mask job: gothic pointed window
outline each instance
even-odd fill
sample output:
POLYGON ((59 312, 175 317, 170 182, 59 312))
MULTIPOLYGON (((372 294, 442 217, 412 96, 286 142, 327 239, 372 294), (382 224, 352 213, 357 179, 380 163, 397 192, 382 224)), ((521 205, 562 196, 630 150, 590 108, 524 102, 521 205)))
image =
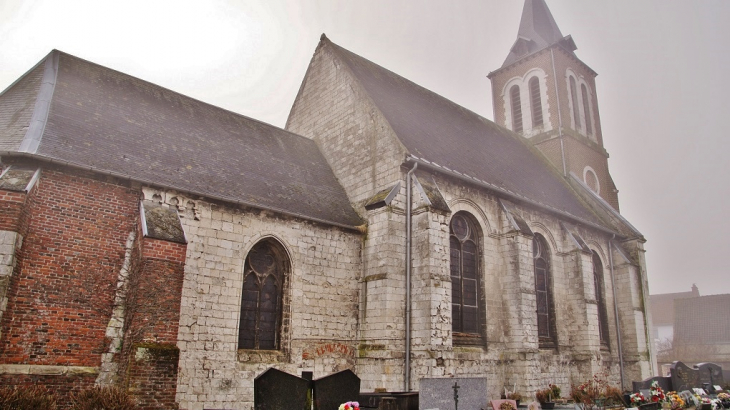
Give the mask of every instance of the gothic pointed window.
POLYGON ((579 131, 582 129, 582 124, 580 114, 580 110, 575 78, 572 76, 570 76, 570 90, 573 112, 573 116, 575 125, 575 129, 579 131))
POLYGON ((554 348, 556 345, 556 331, 552 285, 552 278, 550 266, 550 250, 544 237, 539 234, 535 234, 533 241, 533 251, 537 322, 539 345, 542 348, 554 348))
POLYGON ((480 287, 481 280, 480 275, 480 250, 481 233, 470 215, 464 212, 459 212, 452 217, 450 228, 450 271, 452 287, 452 329, 454 333, 455 343, 470 343, 475 344, 480 342, 481 326, 483 302, 480 287))
POLYGON ((593 266, 594 286, 598 312, 599 330, 599 336, 601 345, 608 347, 609 343, 608 319, 606 306, 602 263, 597 253, 594 251, 592 256, 593 262, 593 266))
POLYGON ((515 85, 510 88, 510 99, 513 131, 519 133, 523 132, 523 123, 521 103, 520 94, 520 87, 517 85, 515 85))
POLYGON ((581 91, 583 104, 583 108, 586 127, 586 131, 589 136, 593 134, 592 125, 588 95, 587 88, 585 84, 581 84, 581 91))
POLYGON ((250 349, 275 350, 280 348, 281 325, 282 321, 283 287, 288 266, 288 260, 281 246, 273 240, 264 240, 255 244, 245 259, 239 331, 239 349, 250 349))
POLYGON ((532 116, 532 126, 534 127, 543 126, 543 116, 541 100, 541 95, 539 79, 536 76, 531 78, 529 82, 530 100, 530 104, 532 116))

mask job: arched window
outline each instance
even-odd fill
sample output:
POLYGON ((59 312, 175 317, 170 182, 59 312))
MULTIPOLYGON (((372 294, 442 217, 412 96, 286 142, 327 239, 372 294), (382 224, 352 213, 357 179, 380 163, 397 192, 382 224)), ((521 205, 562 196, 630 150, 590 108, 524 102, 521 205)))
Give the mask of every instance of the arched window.
POLYGON ((587 88, 585 84, 581 84, 581 90, 583 105, 584 116, 586 125, 586 130, 588 135, 592 135, 593 131, 592 130, 592 124, 590 111, 589 106, 590 108, 589 102, 587 88))
POLYGON ((520 134, 523 130, 523 124, 521 103, 520 94, 520 89, 518 85, 513 85, 510 89, 510 97, 512 118, 513 130, 514 131, 520 134))
POLYGON ((535 234, 533 242, 534 276, 535 276, 536 306, 539 346, 542 348, 554 348, 556 345, 556 331, 552 285, 552 279, 550 265, 550 250, 544 237, 539 234, 535 234))
MULTIPOLYGON (((480 328, 481 318, 480 307, 481 302, 480 287, 480 256, 479 252, 481 237, 480 231, 470 215, 464 212, 457 212, 452 218, 450 226, 450 271, 452 287, 452 329, 457 340, 460 333, 474 337, 481 335, 480 328)), ((473 342, 479 342, 479 338, 475 338, 473 342)))
POLYGON ((541 101, 541 97, 540 86, 538 77, 535 76, 530 79, 529 83, 530 99, 532 118, 532 124, 533 128, 543 125, 543 115, 541 101))
POLYGON ((286 254, 280 244, 273 240, 267 239, 259 242, 253 246, 245 261, 238 345, 239 349, 250 349, 273 350, 279 349, 282 318, 283 288, 286 274, 289 269, 289 263, 286 254))
POLYGON ((603 268, 602 263, 597 253, 593 251, 592 260, 593 258, 593 269, 595 296, 597 303, 598 312, 599 330, 600 341, 602 345, 607 346, 609 345, 609 341, 608 320, 605 299, 603 273, 603 268))
POLYGON ((582 127, 581 123, 580 110, 576 86, 576 82, 574 77, 570 75, 570 90, 573 112, 573 116, 575 124, 575 129, 580 131, 582 127))

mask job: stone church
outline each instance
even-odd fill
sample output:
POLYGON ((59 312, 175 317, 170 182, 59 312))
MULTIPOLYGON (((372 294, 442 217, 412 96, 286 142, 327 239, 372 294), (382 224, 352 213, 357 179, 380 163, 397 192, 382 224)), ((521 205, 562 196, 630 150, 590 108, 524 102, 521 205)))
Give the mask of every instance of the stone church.
POLYGON ((147 82, 55 50, 0 95, 0 385, 44 384, 63 394, 96 384, 125 385, 147 408, 251 408, 255 377, 272 367, 297 375, 312 371, 316 379, 349 368, 361 378, 361 391, 417 391, 421 377, 486 377, 493 399, 508 385, 529 396, 553 382, 569 392, 570 386, 607 370, 615 384, 653 376, 643 235, 622 217, 603 142, 594 71, 577 57, 575 41, 561 32, 543 0, 526 0, 518 35, 503 64, 491 72, 494 123, 321 36, 284 129, 210 105, 147 82))

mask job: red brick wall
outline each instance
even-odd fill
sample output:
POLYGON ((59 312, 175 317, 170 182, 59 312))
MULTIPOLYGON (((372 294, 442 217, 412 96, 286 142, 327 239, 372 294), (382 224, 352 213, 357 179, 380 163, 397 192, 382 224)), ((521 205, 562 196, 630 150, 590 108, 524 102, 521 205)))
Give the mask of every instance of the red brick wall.
POLYGON ((15 192, 0 190, 0 230, 19 232, 19 223, 26 198, 26 194, 23 192, 15 192))
POLYGON ((0 375, 0 386, 23 386, 27 387, 34 386, 42 386, 55 395, 57 404, 59 409, 71 409, 70 397, 71 393, 76 393, 82 390, 90 389, 94 386, 96 374, 85 374, 83 375, 0 375))
POLYGON ((134 346, 133 350, 136 354, 131 356, 128 370, 129 380, 128 387, 130 392, 137 400, 139 410, 152 410, 178 408, 175 401, 179 354, 179 349, 173 344, 156 344, 152 345, 140 344, 134 346))
POLYGON ((113 297, 118 275, 124 256, 124 248, 128 233, 134 228, 138 210, 139 193, 127 187, 95 179, 92 175, 45 169, 22 210, 29 217, 19 219, 27 224, 23 245, 17 256, 17 263, 8 292, 8 305, 1 324, 0 363, 90 366, 99 366, 101 353, 106 348, 105 329, 110 317, 113 297))
POLYGON ((128 358, 127 373, 127 383, 129 390, 138 401, 140 409, 155 409, 175 407, 175 399, 179 351, 176 346, 186 251, 186 245, 150 238, 141 238, 137 243, 137 254, 140 258, 130 280, 127 313, 128 326, 125 338, 125 351, 128 358))
POLYGON ((131 284, 135 288, 131 290, 129 311, 132 315, 129 329, 132 334, 130 338, 130 343, 148 342, 161 343, 176 343, 179 321, 182 286, 183 282, 186 245, 150 238, 142 238, 141 243, 142 259, 137 273, 131 284))

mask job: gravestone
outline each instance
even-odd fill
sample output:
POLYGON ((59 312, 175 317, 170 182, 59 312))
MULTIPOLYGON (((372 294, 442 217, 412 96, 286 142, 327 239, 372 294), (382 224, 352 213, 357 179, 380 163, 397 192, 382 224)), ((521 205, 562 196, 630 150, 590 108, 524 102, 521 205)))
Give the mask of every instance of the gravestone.
POLYGON ((464 410, 483 409, 487 409, 489 405, 487 390, 487 378, 424 378, 420 380, 419 393, 419 410, 456 410, 455 401, 455 391, 458 396, 458 408, 464 410))
POLYGON ((315 408, 318 410, 337 410, 341 404, 350 401, 357 401, 360 394, 360 378, 350 370, 346 370, 318 379, 313 382, 314 388, 314 396, 315 408))
POLYGON ((684 364, 683 362, 677 361, 672 364, 670 370, 673 391, 690 390, 691 388, 700 386, 699 374, 698 370, 693 369, 684 364))
POLYGON ((700 363, 695 366, 698 368, 699 378, 700 385, 709 384, 710 387, 714 388, 714 385, 724 385, 724 377, 722 369, 719 365, 712 363, 700 363))
POLYGON ((306 408, 307 394, 310 388, 310 382, 304 379, 273 368, 271 368, 266 371, 254 379, 254 406, 255 410, 277 410, 286 409, 303 410, 306 408))
POLYGON ((671 377, 656 376, 651 378, 646 379, 640 382, 632 382, 632 391, 636 392, 643 389, 650 389, 653 382, 656 381, 659 387, 661 387, 665 392, 672 391, 672 381, 671 377))

